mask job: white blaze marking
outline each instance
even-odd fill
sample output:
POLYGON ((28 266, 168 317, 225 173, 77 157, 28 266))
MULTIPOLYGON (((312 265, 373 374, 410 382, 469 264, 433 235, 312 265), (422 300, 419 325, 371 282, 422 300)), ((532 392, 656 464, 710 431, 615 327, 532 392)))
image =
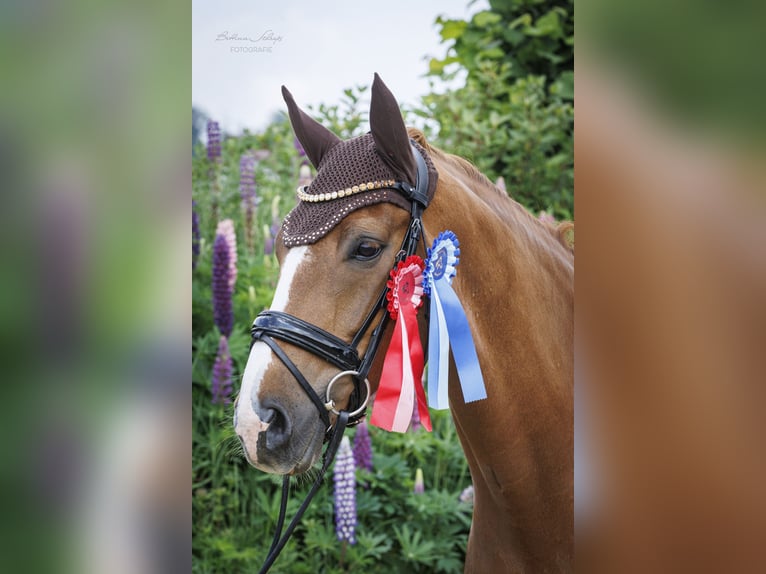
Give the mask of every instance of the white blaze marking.
POLYGON ((308 259, 308 246, 300 246, 289 250, 281 267, 280 276, 272 303, 270 309, 276 311, 285 311, 288 302, 291 286, 298 269, 305 259, 308 259))
MULTIPOLYGON (((251 461, 255 462, 255 445, 259 433, 264 431, 268 428, 268 424, 261 421, 257 414, 259 389, 265 375, 271 364, 273 356, 271 350, 265 343, 257 342, 252 347, 243 376, 237 408, 236 417, 236 431, 241 437, 246 447, 251 446, 247 451, 251 461)), ((280 276, 270 310, 284 311, 288 304, 292 283, 301 264, 308 259, 308 246, 300 246, 289 250, 281 267, 280 276)))

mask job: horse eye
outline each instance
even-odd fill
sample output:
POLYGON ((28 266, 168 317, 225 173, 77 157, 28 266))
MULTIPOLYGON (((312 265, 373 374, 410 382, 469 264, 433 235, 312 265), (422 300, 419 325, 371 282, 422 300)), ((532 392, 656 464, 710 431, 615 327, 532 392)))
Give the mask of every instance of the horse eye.
POLYGON ((379 256, 382 251, 382 247, 378 244, 368 240, 362 240, 356 247, 351 257, 359 261, 369 261, 374 259, 379 256))

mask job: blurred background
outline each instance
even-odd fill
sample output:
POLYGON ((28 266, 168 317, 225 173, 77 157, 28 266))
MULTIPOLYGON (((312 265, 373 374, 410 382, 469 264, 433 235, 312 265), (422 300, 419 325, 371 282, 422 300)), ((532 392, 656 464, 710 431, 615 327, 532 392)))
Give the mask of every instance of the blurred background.
POLYGON ((713 3, 665 2, 634 3, 587 1, 578 3, 576 73, 577 118, 575 140, 578 249, 576 280, 576 478, 576 540, 578 568, 590 572, 679 572, 762 571, 766 564, 762 534, 766 529, 764 390, 766 239, 764 221, 764 115, 762 105, 766 71, 758 61, 763 5, 745 2, 734 7, 713 3))
MULTIPOLYGON (((469 157, 533 211, 572 219, 570 168, 561 137, 571 120, 571 72, 545 42, 571 19, 572 4, 516 1, 434 6, 416 35, 436 44, 381 66, 318 95, 317 70, 343 66, 315 58, 304 31, 312 27, 333 38, 333 23, 309 7, 279 16, 266 2, 253 28, 222 8, 205 19, 225 26, 196 34, 200 4, 5 2, 0 10, 0 163, 4 180, 0 206, 3 367, 1 567, 3 571, 186 572, 192 567, 189 476, 192 428, 188 336, 196 315, 212 341, 193 365, 192 388, 200 404, 212 400, 212 368, 219 343, 211 316, 193 290, 206 288, 202 270, 191 280, 188 248, 189 190, 207 177, 207 120, 221 123, 221 190, 240 211, 237 153, 275 139, 287 180, 300 176, 299 152, 279 125, 279 102, 254 105, 261 117, 227 115, 248 92, 270 93, 282 83, 334 129, 364 130, 365 86, 377 70, 396 94, 403 94, 408 120, 429 130, 438 145, 469 157), (283 37, 268 54, 215 53, 218 33, 261 34, 261 23, 283 37), (541 169, 527 184, 517 162, 526 141, 508 133, 537 134, 539 146, 526 150, 541 169), (271 68, 290 50, 306 59, 282 78, 271 68), (197 85, 215 93, 217 81, 241 95, 217 100, 197 85), (197 64, 222 68, 221 74, 198 75, 197 64), (510 43, 486 41, 499 26, 510 43), (250 87, 269 72, 273 88, 250 87), (188 152, 191 125, 198 159, 188 152), (542 58, 545 68, 525 67, 542 58)), ((582 1, 577 14, 577 255, 577 566, 584 571, 764 571, 764 347, 764 131, 761 3, 616 2, 582 1)), ((276 190, 270 192, 256 166, 258 204, 253 247, 262 256, 276 190)), ((268 295, 239 281, 234 306, 247 324, 268 295)), ((200 200, 197 270, 210 263, 214 226, 204 219, 200 200)), ((255 557, 218 543, 203 548, 207 555, 250 563, 255 557)), ((209 404, 206 424, 223 434, 229 422, 225 406, 209 404)), ((238 468, 224 436, 212 444, 220 455, 219 468, 238 468)), ((335 37, 346 53, 363 51, 344 28, 335 37)), ((409 10, 385 5, 409 23, 409 10)), ((413 32, 404 28, 390 42, 400 43, 413 32)), ((453 528, 465 528, 456 509, 453 528)), ((289 205, 276 203, 280 218, 289 205)))

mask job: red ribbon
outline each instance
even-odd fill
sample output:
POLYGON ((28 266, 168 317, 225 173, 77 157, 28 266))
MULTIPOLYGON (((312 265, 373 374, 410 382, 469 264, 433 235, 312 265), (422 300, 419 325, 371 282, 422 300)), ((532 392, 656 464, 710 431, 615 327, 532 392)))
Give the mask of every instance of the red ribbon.
POLYGON ((431 423, 422 382, 422 376, 424 368, 424 355, 420 340, 417 318, 417 310, 422 304, 422 287, 424 263, 419 256, 410 256, 391 271, 391 277, 387 284, 388 311, 396 321, 393 336, 384 360, 380 383, 374 403, 370 423, 386 430, 397 432, 407 432, 416 403, 422 424, 430 432, 431 423))

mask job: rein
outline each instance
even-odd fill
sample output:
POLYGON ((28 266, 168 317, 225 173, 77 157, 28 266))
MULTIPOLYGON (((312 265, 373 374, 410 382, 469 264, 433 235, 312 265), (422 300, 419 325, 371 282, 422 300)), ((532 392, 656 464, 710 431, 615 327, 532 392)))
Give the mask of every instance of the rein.
MULTIPOLYGON (((259 574, 265 574, 280 554, 322 483, 325 474, 334 459, 346 428, 360 423, 364 417, 370 396, 370 386, 367 377, 378 350, 390 318, 386 311, 386 286, 349 344, 321 328, 292 315, 279 311, 263 311, 256 317, 252 329, 252 343, 263 341, 286 367, 313 403, 326 430, 324 440, 328 445, 323 455, 322 466, 308 494, 283 534, 283 529, 289 492, 289 475, 285 475, 283 479, 279 516, 275 533, 269 552, 259 574), (324 402, 294 363, 281 348, 276 340, 292 344, 325 360, 342 370, 327 384, 324 402), (343 376, 352 376, 354 387, 349 397, 347 410, 338 411, 331 394, 333 384, 343 376), (382 315, 372 332, 367 350, 361 358, 357 349, 362 339, 374 323, 381 310, 382 315), (331 411, 337 417, 333 426, 330 419, 331 411), (365 388, 362 397, 362 384, 365 388)), ((429 185, 428 171, 423 155, 410 143, 417 167, 417 179, 414 187, 405 182, 396 182, 392 187, 411 201, 410 222, 392 268, 414 253, 423 234, 422 215, 429 203, 427 194, 429 185)))

